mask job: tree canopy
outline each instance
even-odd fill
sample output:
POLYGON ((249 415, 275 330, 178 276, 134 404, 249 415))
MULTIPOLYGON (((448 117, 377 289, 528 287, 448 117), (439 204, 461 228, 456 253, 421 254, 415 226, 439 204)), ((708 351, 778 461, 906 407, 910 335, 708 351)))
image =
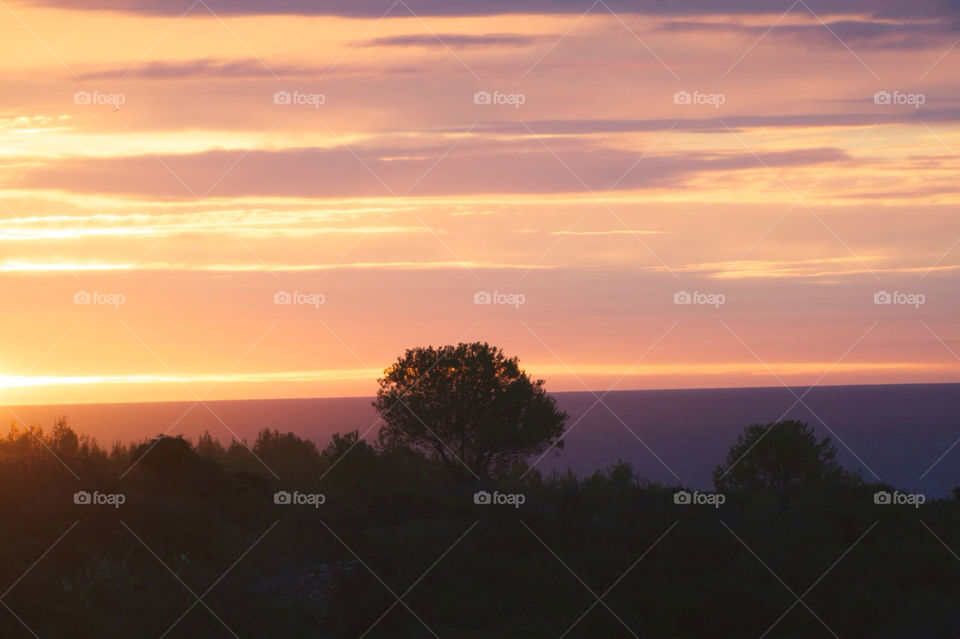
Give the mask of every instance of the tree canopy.
POLYGON ((399 444, 416 449, 447 467, 459 479, 486 478, 504 473, 510 466, 549 449, 562 447, 566 414, 558 409, 554 400, 543 388, 543 380, 532 380, 520 369, 517 357, 507 357, 500 348, 477 342, 446 346, 408 349, 383 375, 374 405, 386 424, 379 433, 382 444, 399 444))
POLYGON ((835 461, 836 451, 829 438, 818 440, 812 428, 804 422, 789 420, 775 423, 748 425, 728 452, 725 463, 717 467, 712 475, 717 490, 756 489, 785 490, 801 486, 807 486, 827 481, 848 481, 857 477, 847 472, 835 461))

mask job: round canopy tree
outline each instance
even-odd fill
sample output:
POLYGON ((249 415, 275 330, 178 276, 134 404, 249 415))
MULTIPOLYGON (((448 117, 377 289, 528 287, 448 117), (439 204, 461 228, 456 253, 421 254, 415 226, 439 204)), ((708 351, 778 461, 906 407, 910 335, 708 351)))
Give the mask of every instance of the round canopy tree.
POLYGON ((558 409, 554 400, 543 388, 543 380, 532 381, 519 367, 517 357, 507 358, 501 349, 480 342, 447 346, 410 349, 384 372, 374 405, 385 423, 380 432, 380 441, 386 445, 402 445, 420 450, 430 458, 443 463, 458 479, 487 478, 532 455, 542 453, 552 447, 561 448, 566 414, 558 409))
POLYGON ((718 490, 755 489, 771 489, 779 491, 826 482, 856 482, 858 475, 846 472, 835 460, 836 450, 829 438, 818 440, 812 428, 803 422, 788 420, 771 424, 747 426, 739 436, 735 444, 728 453, 725 464, 717 467, 713 474, 714 484, 718 490))

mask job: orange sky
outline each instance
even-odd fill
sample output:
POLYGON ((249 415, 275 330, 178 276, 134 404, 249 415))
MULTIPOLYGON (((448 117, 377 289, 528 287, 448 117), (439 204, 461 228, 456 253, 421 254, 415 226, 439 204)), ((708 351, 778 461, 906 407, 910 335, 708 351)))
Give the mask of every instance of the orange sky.
POLYGON ((579 6, 563 1, 548 15, 536 5, 389 4, 283 3, 281 14, 269 3, 99 2, 4 2, 0 14, 0 294, 5 303, 0 323, 0 402, 8 404, 372 395, 379 372, 407 347, 481 339, 502 347, 554 390, 958 381, 960 343, 958 315, 960 119, 958 18, 881 2, 801 3, 759 13, 753 2, 692 3, 676 16, 644 3, 579 6))

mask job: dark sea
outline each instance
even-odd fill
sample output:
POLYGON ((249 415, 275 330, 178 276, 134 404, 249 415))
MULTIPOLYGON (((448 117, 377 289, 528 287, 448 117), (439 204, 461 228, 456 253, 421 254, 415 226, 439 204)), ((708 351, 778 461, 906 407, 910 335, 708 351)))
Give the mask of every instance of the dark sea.
MULTIPOLYGON (((631 463, 638 476, 663 483, 710 489, 712 472, 746 425, 790 418, 807 422, 836 445, 839 461, 850 469, 860 468, 866 481, 883 481, 903 490, 941 497, 960 484, 960 384, 927 384, 919 385, 825 386, 808 389, 765 388, 621 391, 595 395, 589 392, 555 393, 554 397, 569 416, 565 450, 534 461, 544 472, 572 470, 579 475, 589 474, 621 460, 631 463)), ((103 444, 144 439, 159 433, 195 436, 207 430, 226 444, 234 435, 252 442, 262 427, 293 432, 324 446, 333 433, 356 430, 374 439, 379 425, 369 397, 301 399, 211 401, 204 405, 185 402, 10 407, 9 420, 36 423, 48 430, 58 416, 66 416, 74 430, 94 436, 103 444)))

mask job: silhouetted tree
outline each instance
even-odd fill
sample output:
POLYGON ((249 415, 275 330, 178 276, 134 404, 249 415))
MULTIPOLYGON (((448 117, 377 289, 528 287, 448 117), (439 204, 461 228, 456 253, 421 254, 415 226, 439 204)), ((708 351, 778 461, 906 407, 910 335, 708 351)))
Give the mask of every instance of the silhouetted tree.
POLYGON ((420 450, 432 459, 442 462, 457 478, 467 479, 475 474, 482 478, 504 472, 510 465, 554 446, 560 449, 566 416, 544 389, 542 380, 533 381, 519 367, 517 357, 507 358, 502 350, 484 343, 461 343, 456 346, 433 347, 410 349, 385 371, 374 405, 386 423, 379 433, 383 445, 399 444, 420 450))
POLYGON ((154 486, 180 490, 186 488, 209 488, 220 473, 220 467, 212 460, 199 456, 193 448, 191 443, 181 435, 174 437, 161 434, 137 446, 130 452, 133 459, 133 474, 144 477, 154 486))
POLYGON ((316 478, 319 466, 319 453, 313 441, 300 438, 291 432, 281 433, 275 429, 262 429, 258 435, 252 451, 263 468, 261 470, 270 474, 274 473, 284 481, 299 483, 311 481, 316 478))
POLYGON ((197 454, 215 461, 222 464, 226 454, 226 449, 216 438, 215 440, 209 431, 205 431, 200 435, 194 448, 197 454))
POLYGON ((330 442, 320 454, 320 460, 324 473, 333 472, 335 477, 351 476, 358 479, 364 477, 365 472, 375 463, 377 452, 371 445, 359 437, 359 432, 355 430, 344 434, 334 433, 330 442))
POLYGON ((804 422, 789 420, 765 425, 754 424, 746 427, 728 453, 725 463, 717 467, 712 476, 717 490, 756 489, 765 488, 781 490, 828 481, 853 481, 859 477, 847 472, 835 460, 836 450, 828 437, 818 441, 812 429, 804 422))

